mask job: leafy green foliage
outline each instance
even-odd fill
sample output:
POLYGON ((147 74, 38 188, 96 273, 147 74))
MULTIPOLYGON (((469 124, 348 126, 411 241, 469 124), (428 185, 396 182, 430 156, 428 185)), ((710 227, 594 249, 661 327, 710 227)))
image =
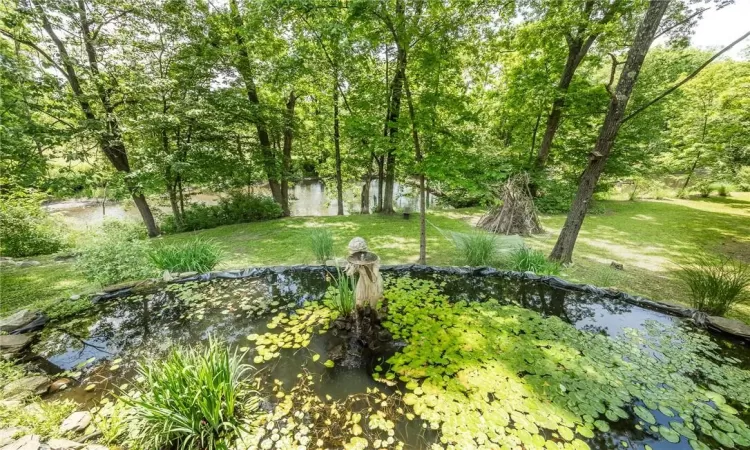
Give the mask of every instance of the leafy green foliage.
POLYGON ((164 233, 172 233, 184 231, 190 231, 213 228, 223 225, 252 222, 280 218, 282 214, 281 207, 269 197, 241 192, 233 192, 228 196, 220 199, 217 205, 194 204, 187 207, 182 216, 182 223, 178 224, 173 216, 168 216, 161 222, 161 228, 164 233))
POLYGON ((743 192, 750 192, 750 166, 744 166, 739 169, 736 174, 735 178, 735 182, 737 186, 738 191, 743 192))
POLYGON ((332 284, 326 293, 326 304, 333 309, 338 312, 341 317, 348 317, 354 309, 356 301, 355 297, 356 285, 356 278, 345 273, 337 266, 337 276, 329 276, 332 282, 332 284))
POLYGON ((60 426, 61 422, 71 414, 78 409, 78 404, 74 401, 70 399, 58 400, 48 401, 34 401, 31 407, 18 409, 0 406, 0 423, 5 427, 23 427, 25 433, 38 435, 45 439, 61 437, 60 426))
POLYGON ((728 197, 730 192, 730 187, 728 184, 724 183, 718 183, 715 188, 717 192, 717 194, 721 197, 728 197))
POLYGON ((679 273, 680 277, 690 290, 691 298, 691 303, 694 308, 712 315, 724 315, 735 305, 746 302, 750 299, 750 266, 741 262, 724 258, 718 259, 702 256, 693 263, 683 267, 679 273))
POLYGON ((540 212, 548 214, 567 213, 574 197, 577 188, 576 184, 567 180, 551 178, 545 178, 541 180, 534 180, 537 184, 537 196, 534 201, 535 205, 540 212))
POLYGON ((81 253, 76 262, 76 269, 82 272, 86 279, 105 285, 126 281, 143 279, 157 274, 156 270, 150 263, 148 255, 150 247, 148 242, 145 238, 145 230, 139 224, 113 221, 104 223, 102 230, 86 242, 81 248, 81 253))
POLYGON ((136 395, 122 398, 124 402, 132 407, 132 414, 139 430, 136 439, 143 448, 173 448, 197 450, 217 450, 229 446, 240 431, 247 428, 247 422, 258 407, 258 398, 250 391, 247 379, 251 373, 251 367, 241 362, 244 355, 230 352, 227 345, 211 338, 205 348, 174 349, 164 360, 143 362, 138 365, 138 372, 144 380, 136 385, 136 395))
POLYGON ((503 267, 513 271, 524 272, 530 271, 537 274, 552 275, 559 274, 561 267, 559 263, 549 261, 544 253, 538 250, 523 246, 510 252, 505 256, 501 260, 503 267))
POLYGON ((452 233, 452 238, 460 257, 462 263, 469 266, 490 266, 496 263, 498 255, 497 247, 498 245, 498 238, 494 234, 479 232, 471 233, 452 233))
POLYGON ((696 189, 698 190, 699 194, 702 198, 708 198, 713 191, 715 189, 711 183, 703 181, 696 185, 696 189))
POLYGON ((316 229, 309 231, 309 241, 311 250, 314 255, 317 262, 322 263, 333 258, 334 254, 334 240, 333 233, 327 229, 316 229))
POLYGON ((9 195, 0 195, 0 254, 13 257, 22 257, 53 253, 61 249, 64 245, 62 231, 40 207, 43 196, 25 191, 16 191, 9 195))
POLYGON ((159 245, 149 251, 149 258, 155 267, 161 270, 167 270, 171 272, 185 272, 192 271, 201 273, 211 271, 221 260, 224 253, 221 247, 214 241, 198 238, 179 243, 159 245))
MULTIPOLYGON (((729 448, 749 442, 750 430, 741 413, 750 403, 750 392, 746 390, 750 372, 742 368, 741 359, 722 355, 722 349, 709 335, 648 320, 641 329, 626 329, 616 337, 580 330, 556 316, 545 318, 531 310, 490 299, 483 302, 453 301, 441 292, 436 282, 402 277, 388 282, 385 293, 389 312, 384 324, 396 339, 403 339, 407 345, 387 361, 388 369, 375 372, 376 380, 401 380, 409 392, 403 396, 404 403, 432 429, 439 431, 442 443, 464 449, 486 445, 534 448, 557 448, 562 440, 575 449, 589 449, 586 439, 603 438, 615 422, 618 427, 635 427, 670 442, 684 438, 697 442, 692 447, 701 449, 716 439, 729 448)), ((621 441, 608 442, 608 448, 620 447, 621 441)))

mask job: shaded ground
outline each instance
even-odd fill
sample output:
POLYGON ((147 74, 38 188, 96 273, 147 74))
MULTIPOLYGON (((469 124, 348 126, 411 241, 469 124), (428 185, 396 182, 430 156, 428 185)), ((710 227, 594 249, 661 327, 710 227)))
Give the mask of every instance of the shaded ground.
MULTIPOLYGON (((586 218, 574 256, 576 264, 563 270, 563 277, 600 286, 612 286, 628 292, 667 302, 684 303, 687 298, 685 290, 675 275, 678 267, 700 252, 730 256, 750 263, 750 194, 745 193, 726 198, 650 201, 601 201, 606 212, 586 218), (625 272, 608 268, 611 260, 624 264, 625 272)), ((220 268, 314 263, 308 244, 307 232, 313 227, 326 227, 336 235, 335 247, 342 257, 348 242, 353 236, 363 236, 386 264, 415 262, 418 254, 418 220, 374 215, 334 217, 298 217, 259 223, 235 225, 159 238, 166 242, 180 241, 195 235, 216 240, 224 246, 228 256, 220 268)), ((52 262, 50 258, 37 258, 44 265, 30 268, 3 268, 0 280, 0 314, 26 306, 45 308, 72 294, 98 289, 76 274, 71 263, 52 262)), ((428 263, 435 265, 459 264, 454 246, 437 230, 467 232, 482 214, 480 209, 436 211, 428 215, 428 263)), ((541 218, 549 234, 527 239, 528 245, 549 252, 566 217, 557 215, 541 218)), ((750 306, 739 308, 730 314, 750 323, 750 306)))

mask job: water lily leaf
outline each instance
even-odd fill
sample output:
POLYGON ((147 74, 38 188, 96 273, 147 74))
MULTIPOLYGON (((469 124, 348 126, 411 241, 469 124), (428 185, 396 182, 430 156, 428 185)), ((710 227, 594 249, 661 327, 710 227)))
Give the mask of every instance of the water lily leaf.
POLYGON ((333 368, 335 365, 334 361, 333 361, 329 359, 324 362, 323 365, 328 368, 333 368))
POLYGON ((714 428, 711 432, 711 436, 718 442, 723 446, 729 448, 735 448, 734 441, 729 435, 722 431, 714 428))
POLYGON ((96 388, 96 385, 94 384, 90 384, 85 387, 85 391, 91 391, 96 388))
POLYGON ((571 441, 574 437, 574 433, 571 429, 561 425, 557 428, 557 430, 561 438, 567 441, 571 441))
POLYGON ((640 405, 636 405, 634 408, 634 413, 640 418, 646 422, 652 425, 656 423, 656 420, 653 414, 649 410, 644 407, 640 405))
POLYGON ((695 440, 697 437, 693 430, 692 430, 684 424, 686 423, 673 421, 668 424, 675 430, 675 431, 689 439, 695 440))
POLYGON ((317 362, 320 358, 320 355, 318 354, 313 354, 312 359, 313 362, 317 362))
POLYGON ((602 420, 595 420, 594 424, 598 430, 599 429, 602 432, 607 432, 611 429, 608 423, 602 420))
POLYGON ((697 440, 690 440, 689 443, 692 449, 695 450, 711 450, 709 446, 697 440))

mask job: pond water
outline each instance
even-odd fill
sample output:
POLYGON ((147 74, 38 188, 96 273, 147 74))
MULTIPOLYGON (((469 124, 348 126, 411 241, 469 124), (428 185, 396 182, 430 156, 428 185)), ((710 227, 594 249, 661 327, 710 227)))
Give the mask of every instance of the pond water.
MULTIPOLYGON (((53 201, 45 205, 46 210, 72 229, 81 230, 100 226, 105 219, 127 220, 140 221, 140 215, 131 200, 101 202, 95 199, 53 201)), ((292 216, 332 216, 337 214, 338 204, 335 185, 329 185, 319 180, 311 179, 294 183, 291 188, 290 199, 290 209, 292 216)), ((345 214, 358 213, 360 209, 361 184, 346 184, 343 193, 345 214)), ((410 186, 395 183, 394 188, 395 203, 397 208, 411 207, 415 210, 417 203, 410 186)), ((215 204, 219 198, 219 194, 203 193, 193 193, 188 196, 191 203, 215 204)), ((171 214, 171 209, 166 198, 150 198, 150 205, 156 214, 171 214)), ((250 192, 270 196, 270 189, 264 184, 249 188, 250 192)), ((371 183, 371 204, 374 208, 377 202, 378 184, 376 180, 371 183)))
POLYGON ((298 419, 329 447, 361 448, 363 438, 374 448, 431 448, 435 444, 460 448, 554 448, 632 448, 677 449, 734 448, 749 444, 750 352, 746 344, 709 335, 681 319, 616 300, 551 287, 541 282, 516 280, 501 276, 484 277, 435 274, 387 274, 384 325, 394 338, 381 352, 366 352, 360 368, 324 365, 341 347, 343 338, 333 325, 336 313, 324 305, 328 282, 323 271, 291 270, 256 278, 172 284, 159 292, 146 292, 97 304, 88 315, 48 327, 34 349, 50 371, 67 371, 81 383, 56 395, 94 406, 124 383, 132 383, 137 360, 157 359, 172 347, 206 342, 211 335, 239 350, 257 370, 257 388, 266 398, 267 424, 257 435, 257 446, 295 419, 278 411, 302 403, 319 402, 320 411, 349 410, 363 414, 361 429, 354 430, 351 417, 307 415, 298 419))

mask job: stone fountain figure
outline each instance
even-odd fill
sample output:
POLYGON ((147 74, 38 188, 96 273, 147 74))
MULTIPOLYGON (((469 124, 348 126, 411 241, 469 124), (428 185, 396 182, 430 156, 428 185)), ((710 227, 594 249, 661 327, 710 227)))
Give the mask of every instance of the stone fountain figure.
POLYGON ((345 273, 351 277, 358 274, 358 280, 355 291, 356 307, 361 309, 368 305, 374 312, 378 301, 383 297, 383 280, 379 270, 380 266, 380 262, 379 258, 376 254, 369 251, 366 241, 360 237, 355 237, 348 244, 349 255, 347 258, 347 264, 345 268, 345 273))

